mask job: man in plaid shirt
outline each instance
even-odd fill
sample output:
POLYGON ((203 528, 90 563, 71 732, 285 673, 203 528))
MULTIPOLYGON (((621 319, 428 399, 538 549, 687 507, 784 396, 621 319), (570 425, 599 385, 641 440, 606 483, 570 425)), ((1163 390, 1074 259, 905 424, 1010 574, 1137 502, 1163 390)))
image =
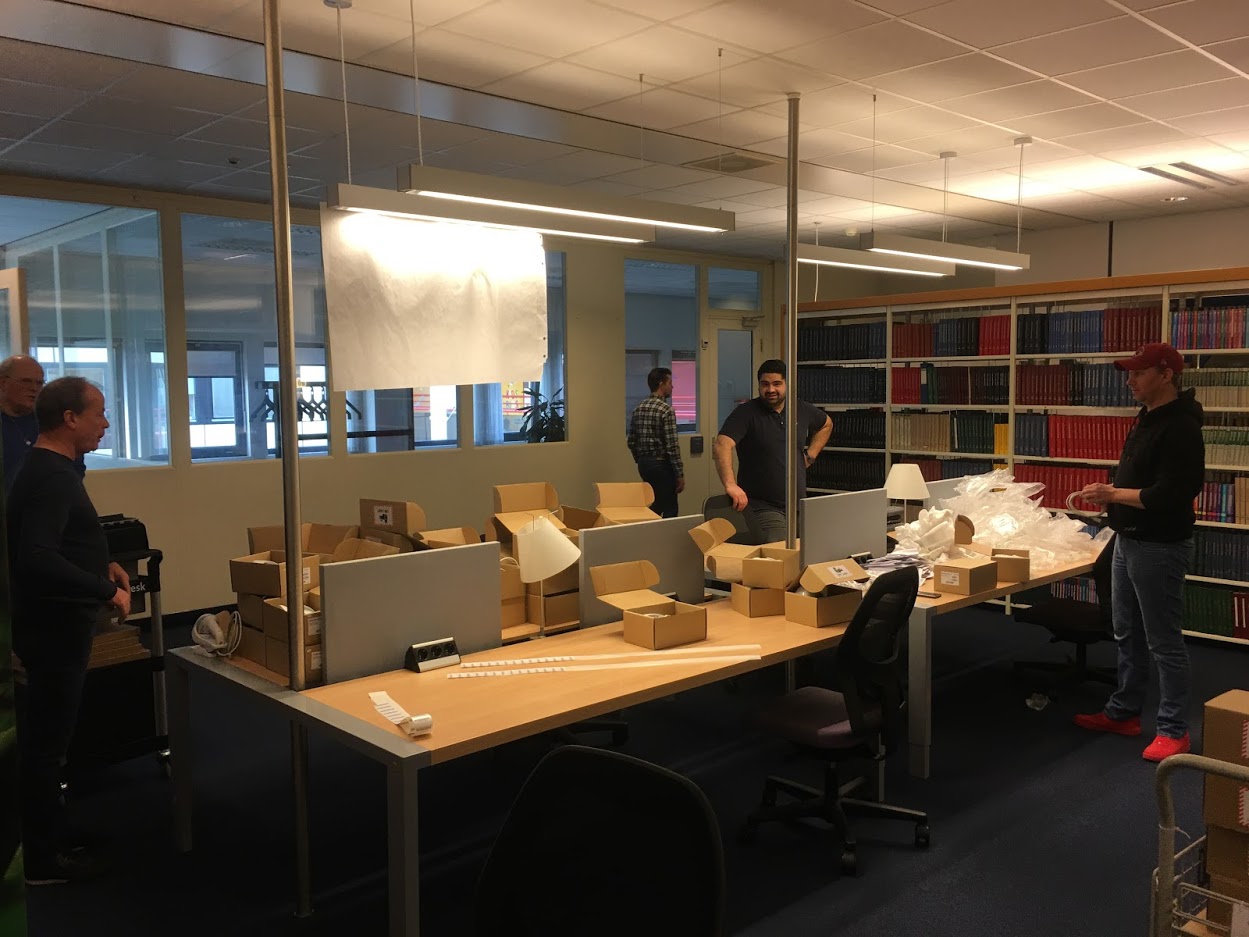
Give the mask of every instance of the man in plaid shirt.
POLYGON ((676 517, 678 513, 677 495, 684 489, 683 467, 677 435, 675 411, 668 401, 674 391, 671 369, 656 367, 649 372, 647 382, 652 394, 638 404, 631 416, 628 438, 628 446, 634 457, 642 480, 651 485, 655 496, 651 509, 663 517, 676 517))

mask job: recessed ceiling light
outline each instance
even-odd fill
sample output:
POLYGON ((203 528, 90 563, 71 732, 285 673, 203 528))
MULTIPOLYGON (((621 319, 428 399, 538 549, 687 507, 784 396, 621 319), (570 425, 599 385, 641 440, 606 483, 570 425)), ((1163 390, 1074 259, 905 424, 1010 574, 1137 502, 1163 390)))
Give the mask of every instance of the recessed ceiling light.
POLYGON ((1188 196, 1176 195, 1162 198, 1161 201, 1168 203, 1180 202, 1188 200, 1188 196))

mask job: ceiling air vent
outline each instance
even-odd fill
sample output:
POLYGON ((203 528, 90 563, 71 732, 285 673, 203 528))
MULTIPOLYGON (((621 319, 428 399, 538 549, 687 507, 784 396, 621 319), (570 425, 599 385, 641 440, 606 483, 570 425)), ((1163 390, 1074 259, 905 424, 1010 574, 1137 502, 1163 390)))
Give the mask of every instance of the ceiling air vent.
POLYGON ((780 160, 734 152, 685 163, 684 167, 728 174, 737 173, 776 165, 780 160))
POLYGON ((1187 162, 1176 162, 1160 166, 1138 167, 1143 171, 1194 188, 1205 190, 1214 188, 1213 183, 1229 186, 1238 186, 1241 181, 1187 162))

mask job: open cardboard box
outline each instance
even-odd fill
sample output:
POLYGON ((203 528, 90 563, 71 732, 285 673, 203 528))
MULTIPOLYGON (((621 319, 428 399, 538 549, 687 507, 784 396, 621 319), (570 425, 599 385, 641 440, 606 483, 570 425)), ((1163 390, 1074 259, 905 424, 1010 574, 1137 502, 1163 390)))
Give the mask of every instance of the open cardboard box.
MULTIPOLYGON (((236 592, 262 596, 282 596, 286 594, 286 555, 284 551, 271 550, 229 560, 232 590, 236 592)), ((319 585, 319 573, 320 555, 310 553, 303 556, 302 563, 303 568, 302 577, 303 586, 306 590, 319 585)))
POLYGON ((414 535, 401 534, 386 530, 371 528, 360 528, 359 533, 360 539, 392 547, 399 553, 415 552, 418 548, 424 549, 424 544, 414 535))
POLYGON ((394 555, 400 552, 399 548, 378 542, 355 538, 349 538, 337 545, 329 557, 322 557, 321 565, 330 563, 394 555))
POLYGON ((579 590, 553 595, 526 594, 524 600, 527 621, 545 630, 559 625, 577 622, 580 617, 580 595, 579 590))
MULTIPOLYGON (((357 537, 359 528, 355 525, 332 525, 316 523, 302 523, 301 528, 301 542, 303 552, 331 555, 339 543, 346 539, 357 537)), ((282 524, 247 528, 249 554, 255 554, 267 551, 281 551, 285 549, 285 529, 282 524)))
POLYGON ((553 486, 544 482, 536 482, 493 486, 494 512, 488 523, 487 539, 498 541, 504 555, 515 556, 516 544, 515 535, 526 528, 538 517, 546 517, 556 528, 564 530, 564 525, 558 515, 559 502, 557 492, 553 486))
POLYGON ((996 562, 992 558, 993 548, 974 540, 975 530, 974 523, 964 515, 958 515, 955 520, 955 549, 945 562, 933 566, 932 587, 939 593, 969 595, 994 589, 998 581, 998 570, 996 562))
POLYGON ((403 535, 411 537, 427 526, 425 514, 422 508, 413 502, 370 499, 359 499, 360 528, 403 535))
MULTIPOLYGON (((262 611, 263 631, 266 637, 274 638, 285 642, 289 639, 288 605, 284 598, 271 598, 265 600, 262 611)), ((322 638, 322 613, 305 604, 304 609, 304 644, 309 645, 320 645, 322 638)))
POLYGON ((765 545, 759 548, 757 555, 743 559, 741 565, 741 581, 744 586, 775 589, 787 591, 798 581, 801 573, 800 562, 800 551, 796 549, 788 549, 781 543, 765 545))
POLYGON ((650 509, 656 498, 653 489, 648 483, 639 481, 622 483, 596 483, 597 511, 608 524, 622 524, 661 519, 659 515, 650 509))
POLYGON ((502 626, 505 628, 526 623, 526 597, 525 586, 521 579, 519 566, 515 559, 508 557, 502 557, 500 564, 501 590, 501 610, 502 626))
POLYGON ((434 549, 480 543, 480 537, 474 528, 467 526, 425 531, 419 532, 418 536, 423 544, 430 549, 434 549))
POLYGON ((600 600, 623 611, 623 635, 626 642, 650 649, 660 649, 705 640, 707 636, 707 609, 670 599, 652 589, 660 580, 657 568, 648 560, 639 560, 590 568, 590 573, 595 593, 600 600))
POLYGON ((810 594, 802 595, 795 592, 785 592, 785 619, 813 627, 826 627, 850 622, 861 603, 864 593, 852 584, 868 580, 868 575, 854 560, 847 558, 808 566, 799 579, 799 585, 810 594), (826 589, 831 590, 829 595, 817 595, 826 589))
POLYGON ((238 593, 236 597, 238 613, 243 624, 258 629, 263 628, 262 611, 264 600, 263 596, 246 593, 238 593))
POLYGON ((735 526, 725 518, 716 517, 690 530, 690 535, 704 556, 705 567, 717 579, 729 582, 742 582, 743 560, 760 555, 761 547, 753 545, 734 544, 726 542, 737 532, 735 526))
POLYGON ((994 548, 989 556, 997 564, 997 581, 1010 583, 1027 581, 1031 578, 1030 571, 1030 551, 1025 548, 994 548))
POLYGON ((608 523, 599 512, 568 505, 561 505, 557 513, 564 527, 564 533, 575 543, 579 543, 579 532, 583 530, 606 526, 608 523))

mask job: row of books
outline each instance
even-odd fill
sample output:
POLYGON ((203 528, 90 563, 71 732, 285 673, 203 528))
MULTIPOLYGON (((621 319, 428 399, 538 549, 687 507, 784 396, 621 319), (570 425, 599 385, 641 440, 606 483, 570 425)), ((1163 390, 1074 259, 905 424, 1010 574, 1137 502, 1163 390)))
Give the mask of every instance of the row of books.
POLYGON ((1198 520, 1249 525, 1249 476, 1215 472, 1209 473, 1197 500, 1196 511, 1198 520))
POLYGON ((892 402, 896 404, 971 404, 1004 405, 1009 402, 1009 366, 939 366, 925 364, 915 367, 891 367, 892 389, 892 402))
POLYGON ((1249 468, 1249 426, 1203 426, 1202 433, 1206 448, 1205 459, 1207 465, 1231 466, 1249 468))
POLYGON ((1241 582, 1249 581, 1249 532, 1203 528, 1197 528, 1194 532, 1194 558, 1191 572, 1195 575, 1241 582))
POLYGON ((881 404, 885 399, 886 374, 884 368, 858 367, 799 367, 797 388, 800 399, 820 403, 870 403, 881 404))
POLYGON ((1117 460, 1122 453, 1123 445, 1134 422, 1134 417, 1078 416, 1037 413, 1018 413, 1015 419, 1015 452, 1020 455, 1083 459, 1102 459, 1117 460))
POLYGON ((1010 314, 979 317, 975 316, 943 319, 932 323, 894 323, 892 356, 900 358, 919 358, 988 355, 1008 356, 1010 352, 1010 314))
POLYGON ((835 447, 866 448, 884 448, 886 431, 885 413, 881 411, 860 411, 852 413, 841 413, 833 414, 833 429, 829 444, 835 447))
POLYGON ((1113 363, 1097 364, 1064 363, 1049 365, 1036 365, 1026 364, 1017 366, 1016 401, 1017 405, 1114 407, 1135 405, 1135 401, 1126 384, 1124 374, 1115 369, 1113 363))
POLYGON ((919 466, 923 477, 926 482, 972 475, 980 475, 989 473, 996 467, 994 463, 988 460, 927 458, 907 456, 896 458, 895 462, 913 463, 919 466))
POLYGON ((1051 584, 1050 592, 1053 597, 1072 600, 1094 604, 1098 604, 1098 599, 1095 580, 1091 577, 1083 576, 1059 581, 1051 584))
POLYGON ((886 355, 887 326, 883 320, 878 322, 842 324, 813 327, 798 328, 797 354, 799 362, 812 361, 858 359, 884 359, 886 355))
POLYGON ((1249 317, 1244 306, 1227 306, 1175 311, 1171 317, 1171 342, 1176 348, 1199 349, 1249 348, 1249 317))
POLYGON ((1045 486, 1039 500, 1043 507, 1062 510, 1066 508, 1066 499, 1070 493, 1079 491, 1089 484, 1108 482, 1109 474, 1107 468, 1081 468, 1066 466, 1023 464, 1016 464, 1013 469, 1016 482, 1040 482, 1045 486))
POLYGON ((891 420, 892 448, 901 450, 942 452, 1005 453, 1007 428, 1006 415, 975 411, 962 411, 954 413, 894 413, 891 420))
POLYGON ((1190 368, 1181 373, 1182 386, 1195 388, 1197 400, 1207 407, 1249 407, 1249 370, 1232 368, 1190 368))
POLYGON ((1018 318, 1018 354, 1094 353, 1135 350, 1144 343, 1161 341, 1161 306, 1081 311, 1020 314, 1018 318))
POLYGON ((861 453, 830 452, 827 448, 807 471, 807 487, 854 491, 883 487, 885 479, 884 459, 877 455, 861 453))
POLYGON ((1249 592, 1207 585, 1198 585, 1189 583, 1184 592, 1185 612, 1184 629, 1195 632, 1249 640, 1249 592))

